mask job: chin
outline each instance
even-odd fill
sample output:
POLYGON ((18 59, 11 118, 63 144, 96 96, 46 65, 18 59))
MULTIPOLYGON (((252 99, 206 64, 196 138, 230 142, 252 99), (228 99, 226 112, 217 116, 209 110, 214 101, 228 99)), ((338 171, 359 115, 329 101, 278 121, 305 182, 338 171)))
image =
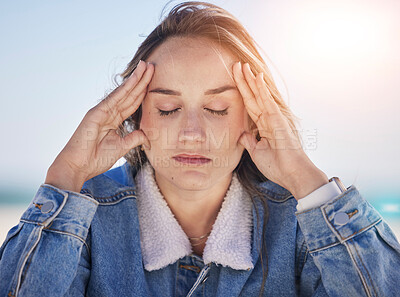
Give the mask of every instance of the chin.
POLYGON ((215 180, 215 173, 213 174, 214 169, 209 167, 207 168, 203 167, 199 167, 179 166, 180 167, 160 168, 154 169, 167 180, 178 188, 186 190, 194 190, 192 191, 208 189, 212 185, 212 181, 215 180))
POLYGON ((183 181, 179 181, 176 183, 176 187, 186 191, 200 191, 208 189, 211 185, 210 183, 206 184, 202 184, 197 181, 193 181, 191 184, 190 180, 185 180, 183 181))
POLYGON ((187 185, 197 185, 201 186, 209 183, 212 175, 211 173, 212 169, 208 168, 195 168, 179 167, 177 168, 173 168, 172 170, 168 170, 167 177, 173 179, 174 182, 179 183, 187 185))

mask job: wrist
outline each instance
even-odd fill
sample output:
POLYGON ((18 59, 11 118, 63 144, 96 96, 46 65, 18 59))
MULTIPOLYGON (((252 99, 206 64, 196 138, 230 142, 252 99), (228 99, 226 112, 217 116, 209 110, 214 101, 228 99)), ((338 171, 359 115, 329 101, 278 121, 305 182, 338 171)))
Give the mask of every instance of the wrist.
POLYGON ((67 190, 79 193, 85 181, 85 179, 81 177, 77 174, 70 172, 65 168, 58 168, 52 165, 48 170, 46 176, 45 183, 56 187, 62 190, 67 190))
POLYGON ((293 177, 289 186, 288 190, 292 193, 296 200, 299 200, 305 197, 317 189, 324 185, 329 183, 329 180, 326 174, 317 168, 313 168, 315 169, 301 171, 301 173, 293 177))

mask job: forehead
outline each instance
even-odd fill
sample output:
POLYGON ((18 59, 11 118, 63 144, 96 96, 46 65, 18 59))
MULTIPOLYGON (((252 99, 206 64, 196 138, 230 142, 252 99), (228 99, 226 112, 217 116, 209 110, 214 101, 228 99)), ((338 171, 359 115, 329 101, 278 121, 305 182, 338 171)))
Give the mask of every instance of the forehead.
POLYGON ((163 43, 149 56, 147 60, 155 65, 155 72, 152 82, 156 83, 161 82, 167 79, 170 84, 176 81, 180 82, 193 80, 202 81, 203 83, 208 80, 221 81, 227 82, 232 81, 232 65, 238 60, 233 53, 216 43, 206 38, 180 37, 173 37, 168 39, 163 43))

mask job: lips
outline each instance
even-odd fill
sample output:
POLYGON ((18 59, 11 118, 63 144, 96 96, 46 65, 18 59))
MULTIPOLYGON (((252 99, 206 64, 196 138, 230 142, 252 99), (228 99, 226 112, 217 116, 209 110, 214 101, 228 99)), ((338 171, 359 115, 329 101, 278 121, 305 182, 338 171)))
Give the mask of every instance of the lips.
POLYGON ((181 154, 174 156, 173 159, 181 163, 188 164, 198 165, 205 164, 211 162, 211 159, 208 158, 204 156, 196 154, 181 154))

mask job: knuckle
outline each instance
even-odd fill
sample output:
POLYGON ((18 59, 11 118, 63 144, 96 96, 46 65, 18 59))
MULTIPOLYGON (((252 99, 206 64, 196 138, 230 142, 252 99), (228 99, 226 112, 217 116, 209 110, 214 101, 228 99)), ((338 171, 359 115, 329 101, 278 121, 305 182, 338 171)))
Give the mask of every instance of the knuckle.
POLYGON ((98 110, 98 106, 97 105, 91 108, 86 112, 85 117, 88 118, 93 116, 94 113, 95 115, 97 108, 98 110))

